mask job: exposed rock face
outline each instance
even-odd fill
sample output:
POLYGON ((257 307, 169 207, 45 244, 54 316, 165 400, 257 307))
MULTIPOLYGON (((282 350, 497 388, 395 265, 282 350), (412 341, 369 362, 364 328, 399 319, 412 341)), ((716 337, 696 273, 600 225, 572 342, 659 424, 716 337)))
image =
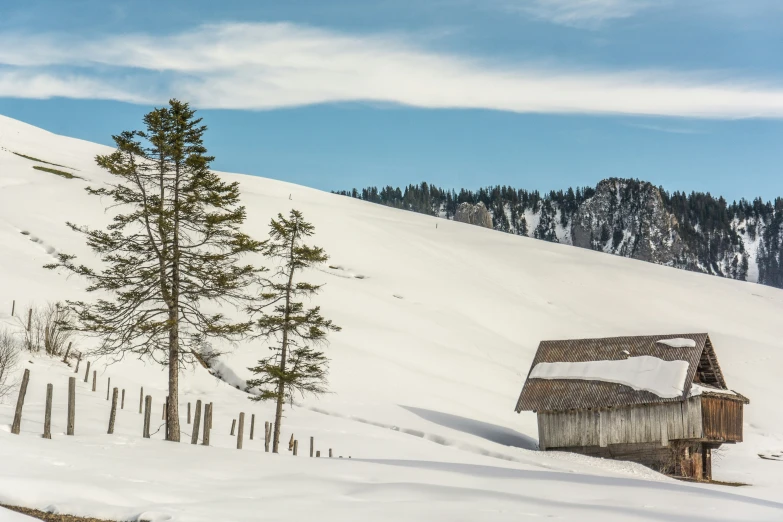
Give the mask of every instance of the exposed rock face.
POLYGON ((575 246, 597 250, 660 264, 675 265, 683 258, 684 244, 677 230, 677 222, 674 216, 665 210, 659 189, 648 183, 626 183, 625 180, 612 179, 599 182, 594 196, 583 203, 575 214, 572 223, 572 241, 575 246))
POLYGON ((465 202, 458 206, 454 216, 454 220, 488 228, 493 228, 493 221, 490 213, 482 201, 475 205, 465 202))

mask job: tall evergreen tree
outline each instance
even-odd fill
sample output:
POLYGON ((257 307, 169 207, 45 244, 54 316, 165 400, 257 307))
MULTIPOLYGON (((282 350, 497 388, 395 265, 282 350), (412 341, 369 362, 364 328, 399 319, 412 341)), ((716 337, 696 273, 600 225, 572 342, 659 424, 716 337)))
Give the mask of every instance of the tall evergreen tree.
POLYGON ((87 243, 102 261, 102 269, 95 269, 76 263, 73 255, 60 254, 58 262, 46 268, 61 267, 88 280, 88 291, 105 294, 94 302, 68 302, 75 313, 74 329, 97 336, 102 340, 94 353, 119 358, 130 354, 168 366, 168 402, 166 439, 180 441, 178 410, 178 372, 183 366, 201 359, 210 338, 241 338, 251 330, 251 322, 231 322, 221 313, 202 309, 203 302, 211 302, 214 310, 225 304, 239 305, 250 298, 249 287, 258 277, 259 270, 248 264, 238 264, 242 255, 258 251, 261 244, 239 230, 247 214, 239 202, 240 195, 238 183, 224 183, 209 167, 212 160, 203 144, 203 136, 206 130, 187 103, 172 99, 167 107, 153 110, 144 117, 145 131, 127 131, 113 137, 117 149, 112 154, 96 156, 97 164, 114 176, 115 181, 100 188, 87 188, 88 193, 110 200, 112 208, 120 209, 105 231, 67 223, 71 229, 85 235, 87 243))
POLYGON ((288 219, 279 214, 277 220, 273 219, 270 224, 270 238, 263 243, 262 254, 277 261, 279 265, 261 296, 261 304, 249 307, 250 313, 259 315, 256 324, 258 337, 274 341, 270 348, 273 354, 260 360, 257 366, 249 368, 257 377, 247 381, 248 389, 257 391, 254 400, 276 400, 276 408, 273 441, 273 452, 278 453, 283 407, 286 401, 292 402, 295 395, 321 394, 326 391, 328 368, 328 358, 314 347, 325 343, 328 332, 341 329, 320 315, 320 307, 305 308, 302 299, 316 294, 321 289, 320 285, 297 281, 296 276, 302 270, 325 262, 329 258, 322 248, 303 244, 303 240, 315 234, 313 225, 305 221, 299 211, 291 210, 288 219))

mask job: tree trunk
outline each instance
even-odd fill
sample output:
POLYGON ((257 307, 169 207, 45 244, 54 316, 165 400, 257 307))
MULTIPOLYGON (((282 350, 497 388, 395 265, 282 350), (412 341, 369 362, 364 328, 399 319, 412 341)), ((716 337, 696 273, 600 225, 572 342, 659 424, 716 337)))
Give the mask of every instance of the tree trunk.
MULTIPOLYGON (((292 264, 294 253, 294 247, 296 240, 296 234, 294 233, 291 238, 291 242, 289 250, 289 267, 288 280, 286 289, 285 310, 282 340, 280 366, 281 374, 285 374, 288 342, 288 328, 290 317, 290 305, 292 282, 293 282, 294 268, 292 264)), ((275 418, 273 445, 273 452, 278 453, 284 399, 285 397, 285 381, 281 378, 278 384, 277 400, 275 418)))
POLYGON ((167 440, 176 442, 180 442, 180 429, 178 415, 178 383, 179 361, 178 334, 178 310, 175 308, 169 312, 169 320, 171 323, 169 330, 169 379, 168 386, 169 390, 168 399, 166 424, 167 440))
POLYGON ((174 223, 172 237, 171 303, 169 310, 169 388, 166 425, 167 431, 167 440, 180 442, 180 431, 178 413, 178 383, 179 361, 179 308, 180 286, 180 256, 179 241, 180 225, 179 220, 180 204, 180 179, 182 164, 182 159, 177 159, 174 166, 175 176, 173 190, 173 197, 174 223))

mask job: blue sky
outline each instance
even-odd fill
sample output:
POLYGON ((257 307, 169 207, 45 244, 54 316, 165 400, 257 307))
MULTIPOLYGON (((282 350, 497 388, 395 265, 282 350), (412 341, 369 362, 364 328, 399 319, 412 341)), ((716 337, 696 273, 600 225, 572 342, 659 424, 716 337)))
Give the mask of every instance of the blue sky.
POLYGON ((608 176, 639 177, 674 190, 705 190, 732 199, 783 196, 783 2, 772 0, 296 0, 273 2, 180 0, 127 2, 3 0, 0 21, 0 113, 61 133, 108 144, 112 133, 138 126, 142 113, 174 96, 193 102, 209 126, 208 147, 217 158, 215 168, 273 177, 328 190, 373 185, 403 185, 424 180, 452 188, 501 184, 543 190, 593 184, 608 176))

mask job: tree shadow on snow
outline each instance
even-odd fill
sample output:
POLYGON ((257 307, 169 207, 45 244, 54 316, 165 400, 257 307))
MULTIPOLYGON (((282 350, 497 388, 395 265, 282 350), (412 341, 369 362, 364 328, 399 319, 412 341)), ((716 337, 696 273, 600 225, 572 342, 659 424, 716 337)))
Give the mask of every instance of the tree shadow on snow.
POLYGON ((430 422, 465 433, 473 435, 502 445, 530 450, 538 450, 537 440, 509 428, 451 414, 415 407, 399 405, 404 409, 430 422))

